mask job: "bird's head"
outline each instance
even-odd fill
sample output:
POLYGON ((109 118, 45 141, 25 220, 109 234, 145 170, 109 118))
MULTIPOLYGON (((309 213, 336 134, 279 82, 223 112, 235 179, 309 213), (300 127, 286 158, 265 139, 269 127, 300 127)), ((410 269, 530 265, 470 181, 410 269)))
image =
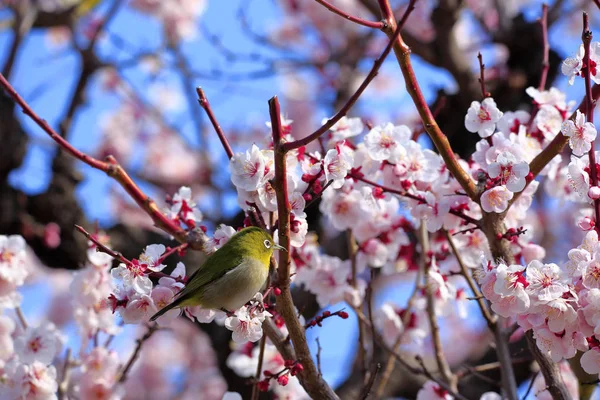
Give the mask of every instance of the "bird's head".
POLYGON ((236 239, 239 240, 239 245, 249 257, 261 260, 264 263, 268 265, 271 257, 275 249, 286 251, 284 247, 275 243, 271 235, 266 231, 257 227, 249 227, 242 230, 236 235, 236 239))

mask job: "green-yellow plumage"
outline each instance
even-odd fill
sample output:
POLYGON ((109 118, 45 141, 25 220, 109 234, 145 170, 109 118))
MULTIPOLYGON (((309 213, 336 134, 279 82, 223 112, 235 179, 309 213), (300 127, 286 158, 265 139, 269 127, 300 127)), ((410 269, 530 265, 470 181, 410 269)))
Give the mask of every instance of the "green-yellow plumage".
POLYGON ((242 230, 230 238, 226 244, 214 253, 209 256, 205 262, 188 280, 185 287, 178 294, 176 300, 156 313, 151 319, 153 321, 172 308, 176 308, 188 306, 199 306, 209 309, 222 309, 230 311, 235 311, 246 303, 261 289, 268 277, 270 259, 275 248, 283 249, 283 247, 276 245, 268 232, 256 227, 250 227, 242 230))

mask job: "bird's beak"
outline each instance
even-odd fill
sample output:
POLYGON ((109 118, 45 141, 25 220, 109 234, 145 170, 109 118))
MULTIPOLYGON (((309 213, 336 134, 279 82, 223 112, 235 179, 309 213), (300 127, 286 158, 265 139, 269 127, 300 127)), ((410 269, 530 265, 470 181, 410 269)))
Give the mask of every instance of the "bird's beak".
POLYGON ((288 252, 286 251, 288 250, 284 247, 280 245, 276 244, 275 244, 272 246, 276 249, 284 251, 288 252))

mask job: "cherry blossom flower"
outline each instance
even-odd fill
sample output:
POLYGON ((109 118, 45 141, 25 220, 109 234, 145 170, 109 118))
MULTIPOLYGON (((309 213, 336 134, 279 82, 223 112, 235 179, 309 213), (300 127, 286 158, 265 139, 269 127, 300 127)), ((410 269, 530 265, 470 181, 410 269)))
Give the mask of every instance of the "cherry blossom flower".
POLYGON ((362 198, 360 191, 350 189, 349 191, 326 191, 324 192, 320 206, 320 210, 328 217, 334 227, 339 230, 344 230, 353 226, 360 220, 363 214, 360 206, 362 198))
POLYGON ((485 98, 482 103, 475 101, 472 102, 465 118, 465 126, 468 131, 473 132, 477 132, 483 139, 490 136, 495 132, 496 124, 499 121, 503 114, 497 107, 495 101, 491 98, 485 98))
POLYGON ((56 328, 53 323, 48 323, 35 328, 28 328, 24 333, 16 338, 14 344, 16 353, 19 355, 19 361, 28 364, 38 361, 46 365, 51 363, 54 358, 60 351, 66 339, 56 328))
POLYGON ((262 323, 266 317, 272 316, 268 311, 259 311, 255 309, 250 309, 246 306, 244 306, 236 311, 235 315, 227 318, 225 321, 225 327, 233 332, 232 338, 236 343, 253 342, 257 341, 263 336, 262 323))
POLYGON ((146 247, 143 254, 139 256, 139 261, 146 266, 147 269, 154 272, 160 272, 167 266, 162 264, 158 264, 162 256, 166 250, 165 246, 161 244, 153 244, 146 247))
POLYGON ((237 153, 230 159, 231 178, 232 182, 237 188, 249 191, 257 190, 261 181, 265 175, 265 170, 266 160, 263 154, 256 145, 252 145, 252 147, 244 153, 237 153))
POLYGON ((0 385, 0 396, 3 398, 20 398, 27 399, 34 398, 37 400, 47 400, 56 399, 56 392, 58 388, 56 368, 53 366, 49 366, 37 360, 30 364, 24 364, 13 362, 6 365, 4 369, 6 380, 3 385, 0 385))
POLYGON ((171 206, 167 213, 170 218, 177 220, 182 220, 184 223, 189 224, 195 223, 201 221, 203 217, 201 212, 196 208, 196 204, 192 198, 192 192, 190 188, 183 185, 174 196, 171 201, 171 206))
MULTIPOLYGON (((561 68, 561 72, 568 77, 570 86, 573 84, 576 76, 582 76, 582 70, 584 67, 583 60, 585 53, 583 44, 581 44, 577 53, 573 57, 569 57, 563 61, 561 68)), ((597 76, 597 71, 596 66, 600 61, 600 42, 592 42, 590 46, 590 77, 596 84, 600 83, 600 76, 597 76)))
POLYGON ((389 159, 399 147, 409 140, 412 134, 409 128, 405 125, 397 126, 390 123, 384 125, 380 125, 373 128, 369 132, 365 137, 364 142, 370 157, 374 160, 381 161, 389 159))
POLYGON ((141 294, 128 301, 126 306, 124 309, 120 309, 120 313, 125 323, 133 324, 148 320, 153 315, 158 312, 158 308, 155 304, 153 298, 146 294, 141 294))
POLYGON ((121 263, 118 267, 111 270, 111 275, 115 284, 115 285, 133 289, 137 294, 149 294, 152 288, 152 281, 146 276, 145 271, 146 269, 144 265, 134 260, 129 264, 121 263))
MULTIPOLYGON (((344 116, 335 124, 329 130, 332 134, 331 140, 333 143, 353 137, 361 134, 364 128, 363 121, 359 118, 349 118, 344 116)), ((324 118, 321 123, 324 124, 328 122, 328 118, 324 118)))
POLYGON ((589 289, 600 288, 600 254, 596 253, 592 259, 585 267, 582 273, 582 282, 583 286, 589 289))
POLYGON ((341 188, 344 184, 347 173, 352 168, 353 160, 352 151, 346 146, 342 143, 336 145, 335 149, 328 150, 324 159, 323 166, 325 174, 325 178, 327 182, 332 181, 331 188, 336 189, 341 188))
POLYGON ((581 358, 581 365, 585 372, 589 374, 596 374, 600 373, 600 347, 594 347, 584 353, 581 358))
POLYGON ((490 212, 501 213, 508 207, 508 203, 513 197, 513 193, 504 186, 497 186, 487 190, 482 194, 481 199, 481 206, 485 212, 492 213, 490 212))
POLYGON ((572 156, 571 161, 568 166, 568 177, 569 183, 573 191, 577 193, 581 199, 585 201, 589 201, 588 193, 590 186, 589 182, 590 182, 589 174, 586 170, 587 168, 587 164, 583 158, 572 156))
POLYGON ((232 227, 224 224, 220 224, 215 231, 212 238, 208 241, 205 248, 207 253, 211 253, 217 250, 223 246, 237 231, 232 227))
POLYGON ((488 165, 488 173, 491 178, 499 178, 502 184, 506 186, 506 188, 512 192, 519 192, 523 190, 526 184, 526 179, 525 179, 529 172, 529 164, 525 161, 518 161, 514 154, 507 152, 502 152, 496 159, 496 161, 488 165))
POLYGON ((528 264, 527 269, 527 282, 528 284, 527 291, 537 298, 539 301, 546 302, 560 298, 564 292, 568 291, 568 284, 565 274, 557 264, 543 264, 539 261, 535 260, 528 264))
POLYGON ((575 121, 570 120, 566 120, 562 125, 561 131, 565 136, 569 137, 569 143, 574 155, 581 156, 587 153, 591 149, 591 145, 596 138, 597 134, 595 126, 589 122, 585 122, 585 116, 578 110, 576 110, 576 114, 575 121))

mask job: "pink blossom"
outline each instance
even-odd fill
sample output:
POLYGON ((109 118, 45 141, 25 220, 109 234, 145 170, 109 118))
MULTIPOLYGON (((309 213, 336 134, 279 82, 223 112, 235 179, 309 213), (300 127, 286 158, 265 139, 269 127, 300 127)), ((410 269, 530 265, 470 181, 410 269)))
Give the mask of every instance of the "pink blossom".
POLYGON ((501 213, 508 207, 508 203, 513 197, 513 193, 504 186, 497 186, 487 190, 482 194, 481 199, 481 206, 485 212, 492 213, 490 212, 501 213))
POLYGON ((365 137, 364 142, 370 157, 374 160, 381 161, 386 160, 393 156, 400 146, 409 140, 412 134, 409 128, 403 125, 397 127, 390 123, 389 123, 385 125, 380 125, 373 128, 369 132, 365 137))
POLYGON ((569 137, 569 143, 574 155, 581 156, 590 151, 591 145, 597 136, 597 132, 594 124, 585 121, 585 115, 578 110, 576 110, 575 120, 573 121, 569 119, 563 122, 561 129, 562 135, 569 137))
MULTIPOLYGON (((568 77, 570 86, 573 84, 576 76, 582 76, 582 70, 584 67, 583 60, 585 52, 583 44, 581 44, 576 55, 565 59, 561 67, 561 72, 568 77)), ((590 46, 590 63, 596 64, 600 63, 600 42, 592 42, 590 46)), ((591 68, 590 77, 596 84, 600 83, 600 76, 597 76, 596 68, 591 68)))
POLYGON ((487 98, 481 103, 473 100, 465 118, 465 126, 468 131, 473 132, 477 132, 483 139, 490 136, 495 132, 496 124, 499 121, 503 114, 497 107, 495 101, 491 98, 487 98))

